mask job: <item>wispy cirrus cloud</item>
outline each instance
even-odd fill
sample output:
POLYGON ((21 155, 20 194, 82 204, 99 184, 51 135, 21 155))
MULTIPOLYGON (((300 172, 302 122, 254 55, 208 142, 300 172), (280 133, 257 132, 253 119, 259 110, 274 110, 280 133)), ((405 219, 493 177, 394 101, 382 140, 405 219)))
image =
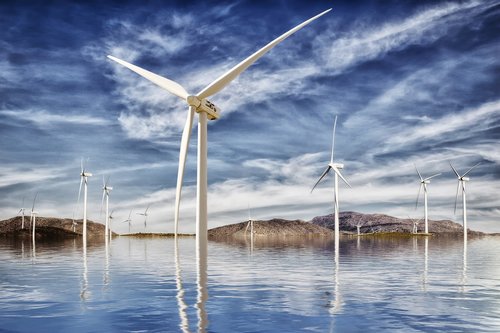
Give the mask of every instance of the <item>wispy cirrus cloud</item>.
POLYGON ((38 111, 34 110, 0 110, 0 115, 17 119, 23 121, 27 121, 44 128, 65 124, 89 125, 98 126, 104 126, 112 124, 111 120, 100 118, 90 115, 55 114, 42 110, 38 111))

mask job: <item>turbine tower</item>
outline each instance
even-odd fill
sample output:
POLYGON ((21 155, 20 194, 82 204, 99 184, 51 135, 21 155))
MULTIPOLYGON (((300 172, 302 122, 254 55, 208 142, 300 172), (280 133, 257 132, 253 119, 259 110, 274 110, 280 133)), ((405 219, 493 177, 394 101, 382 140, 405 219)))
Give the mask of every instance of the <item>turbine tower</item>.
POLYGON ((103 175, 103 191, 101 205, 101 214, 102 212, 102 207, 104 203, 104 200, 106 200, 106 209, 105 214, 106 212, 105 225, 105 238, 107 239, 109 236, 109 230, 110 226, 109 225, 110 221, 109 206, 109 196, 110 192, 114 189, 108 185, 109 181, 109 177, 105 180, 103 175))
POLYGON ((25 210, 24 205, 25 199, 23 196, 22 207, 19 211, 18 214, 22 214, 22 218, 21 229, 24 230, 25 214, 25 210))
POLYGON ((83 238, 83 244, 84 248, 86 248, 87 240, 87 193, 88 177, 92 177, 92 173, 87 172, 84 168, 83 162, 83 158, 81 162, 80 185, 78 195, 77 204, 79 203, 82 187, 82 183, 84 183, 84 198, 83 219, 83 232, 82 230, 83 238))
POLYGON ((427 201, 428 203, 427 194, 427 185, 430 184, 430 179, 431 179, 437 176, 441 175, 441 173, 436 174, 426 178, 423 178, 418 170, 416 166, 415 167, 415 168, 420 180, 420 185, 419 190, 417 196, 415 209, 417 208, 421 190, 423 187, 424 191, 424 216, 425 226, 424 233, 428 235, 428 208, 427 201))
POLYGON ((333 169, 335 173, 334 180, 334 219, 335 239, 335 243, 338 244, 339 240, 339 192, 338 187, 339 181, 339 177, 350 187, 351 187, 347 180, 343 177, 340 171, 344 166, 344 164, 334 162, 334 147, 336 126, 337 120, 337 115, 335 118, 333 129, 333 135, 332 144, 331 159, 326 169, 312 188, 311 193, 323 178, 333 169))
POLYGON ((149 209, 150 205, 148 205, 144 213, 138 213, 136 214, 144 216, 144 232, 146 232, 147 225, 147 221, 148 213, 147 213, 149 209))
MULTIPOLYGON (((112 235, 112 221, 114 218, 113 216, 114 210, 112 210, 109 215, 108 217, 109 225, 109 231, 108 236, 111 241, 112 235)), ((106 239, 108 239, 107 237, 106 239)))
POLYGON ((38 214, 35 210, 35 204, 37 197, 38 193, 36 193, 34 198, 30 216, 30 223, 32 227, 32 237, 33 245, 35 242, 35 238, 36 220, 36 215, 38 214))
POLYGON ((463 224, 464 238, 464 242, 468 241, 467 240, 467 223, 466 200, 466 196, 465 183, 470 180, 470 178, 465 176, 467 175, 467 174, 480 164, 481 163, 478 163, 466 171, 463 175, 459 175, 458 171, 454 168, 452 164, 450 162, 450 165, 458 179, 457 190, 455 200, 455 213, 456 215, 457 203, 460 187, 462 190, 462 194, 463 216, 463 224))
POLYGON ((207 246, 207 119, 212 120, 218 119, 220 115, 220 109, 210 102, 207 98, 217 93, 230 83, 251 65, 275 46, 294 33, 331 10, 328 9, 295 27, 266 45, 235 66, 203 89, 197 95, 191 95, 178 83, 121 60, 109 55, 109 58, 128 68, 164 89, 186 101, 189 107, 187 114, 187 118, 182 135, 181 141, 176 192, 175 215, 175 236, 178 232, 179 209, 185 165, 193 121, 194 113, 198 113, 198 155, 197 164, 198 168, 197 179, 197 193, 196 228, 197 248, 203 247, 205 250, 207 246))

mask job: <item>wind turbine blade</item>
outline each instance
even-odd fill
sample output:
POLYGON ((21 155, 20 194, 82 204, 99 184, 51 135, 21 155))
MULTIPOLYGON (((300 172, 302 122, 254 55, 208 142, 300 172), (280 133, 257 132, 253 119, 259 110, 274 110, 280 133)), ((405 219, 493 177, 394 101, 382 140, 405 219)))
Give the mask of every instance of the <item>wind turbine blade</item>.
POLYGON ((311 194, 315 188, 319 183, 325 176, 330 170, 331 168, 330 164, 327 168, 322 174, 311 190, 311 194))
POLYGON ((129 213, 128 219, 130 219, 130 218, 132 211, 131 209, 129 213))
POLYGON ((145 215, 147 215, 147 211, 149 210, 150 204, 149 204, 146 209, 145 211, 145 215))
POLYGON ((460 178, 460 176, 456 169, 455 169, 451 163, 452 162, 449 163, 452 169, 457 177, 460 178))
POLYGON ((456 214, 457 207, 457 203, 458 199, 459 191, 461 181, 459 180, 458 179, 457 188, 455 200, 454 214, 456 214))
POLYGON ((331 8, 313 17, 290 30, 277 38, 235 66, 230 70, 214 81, 196 95, 201 99, 206 98, 220 91, 257 60, 279 43, 294 33, 331 10, 331 8))
POLYGON ((333 163, 334 155, 334 148, 335 136, 336 128, 337 118, 337 114, 335 117, 333 129, 332 147, 331 156, 331 163, 333 163))
POLYGON ((84 173, 84 170, 83 157, 81 159, 81 173, 84 173))
POLYGON ((108 55, 107 57, 112 60, 131 70, 150 81, 173 94, 185 100, 189 95, 185 89, 185 88, 176 82, 163 77, 146 70, 122 60, 112 56, 108 55))
POLYGON ((174 230, 177 235, 178 226, 179 212, 181 195, 183 179, 186 161, 189 144, 193 122, 195 108, 191 106, 189 108, 187 117, 181 140, 181 143, 179 157, 178 173, 176 191, 175 209, 174 214, 175 225, 174 230))
POLYGON ((80 199, 82 186, 83 181, 83 177, 81 175, 80 179, 80 183, 78 195, 77 204, 78 205, 80 199))
POLYGON ((38 193, 38 191, 35 195, 33 202, 32 209, 32 213, 34 210, 35 204, 37 197, 38 193))
POLYGON ((352 188, 348 181, 344 178, 340 171, 337 167, 334 166, 332 167, 338 176, 351 188, 352 188))
POLYGON ((423 181, 423 179, 420 173, 415 164, 414 163, 415 169, 421 181, 423 181))
POLYGON ((415 208, 416 210, 418 206, 418 204, 420 193, 423 185, 421 182, 420 184, 417 196, 415 208))
POLYGON ((468 170, 461 176, 463 177, 467 175, 467 174, 480 164, 482 162, 480 162, 476 164, 468 170))
POLYGON ((437 176, 441 175, 441 173, 439 173, 434 175, 433 175, 424 179, 424 181, 430 180, 431 179, 437 176))

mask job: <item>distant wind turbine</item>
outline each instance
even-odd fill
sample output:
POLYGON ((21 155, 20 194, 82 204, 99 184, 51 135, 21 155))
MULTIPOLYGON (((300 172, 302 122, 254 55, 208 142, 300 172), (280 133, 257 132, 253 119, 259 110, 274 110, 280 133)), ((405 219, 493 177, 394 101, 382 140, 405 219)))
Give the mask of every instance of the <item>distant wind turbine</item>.
POLYGON ((409 216, 408 217, 412 223, 412 232, 413 234, 417 234, 418 232, 418 226, 419 222, 423 219, 417 219, 419 220, 414 219, 409 216))
POLYGON ((84 247, 86 247, 87 241, 87 191, 88 177, 92 177, 92 173, 86 172, 86 171, 83 164, 83 158, 81 161, 80 185, 78 195, 77 204, 79 203, 82 187, 82 183, 84 183, 84 198, 83 219, 83 241, 84 247))
POLYGON ((417 208, 421 190, 424 189, 424 211, 425 231, 424 229, 425 234, 428 234, 428 207, 427 202, 428 204, 427 193, 427 185, 430 184, 430 179, 431 179, 437 176, 441 175, 441 173, 436 174, 426 178, 422 177, 415 164, 415 168, 420 180, 420 185, 419 190, 417 196, 415 209, 417 208))
POLYGON ((465 183, 470 180, 470 178, 465 176, 467 175, 467 174, 480 164, 480 163, 475 164, 475 165, 467 170, 463 175, 459 175, 458 171, 454 168, 452 164, 450 162, 450 165, 458 179, 457 190, 455 200, 455 209, 454 211, 456 215, 457 204, 459 193, 460 187, 462 190, 462 195, 463 217, 463 225, 464 237, 464 241, 467 241, 467 221, 466 200, 466 196, 465 183))
POLYGON ((334 224, 335 232, 335 242, 338 243, 339 241, 339 188, 338 190, 339 177, 350 187, 351 187, 347 180, 343 177, 340 171, 344 166, 344 164, 334 162, 334 147, 336 126, 337 120, 337 115, 335 118, 333 129, 333 135, 332 144, 331 159, 326 169, 312 188, 311 193, 324 177, 333 169, 335 173, 334 178, 334 218, 335 226, 334 224))
POLYGON ((33 244, 35 243, 35 239, 36 219, 36 215, 38 214, 35 210, 35 204, 37 197, 38 193, 36 193, 34 198, 32 207, 31 212, 30 223, 32 227, 32 238, 33 244))
POLYGON ((113 187, 112 187, 108 185, 109 181, 109 177, 105 180, 103 175, 103 186, 102 190, 103 190, 102 196, 101 207, 101 214, 102 212, 102 207, 104 203, 104 200, 106 200, 106 208, 105 231, 105 238, 107 239, 109 236, 109 230, 110 226, 109 225, 110 221, 109 206, 109 195, 113 187))
POLYGON ((187 102, 189 108, 186 121, 181 140, 176 192, 175 215, 175 236, 178 232, 179 209, 185 165, 195 111, 199 115, 198 134, 198 158, 197 189, 197 216, 196 229, 197 247, 206 249, 207 245, 207 119, 212 120, 218 119, 220 115, 220 109, 207 99, 220 91, 237 77, 251 65, 275 46, 294 33, 331 10, 328 9, 295 27, 271 42, 235 66, 203 89, 197 95, 191 95, 178 83, 109 55, 107 57, 126 67, 187 102))
POLYGON ((124 223, 128 223, 128 231, 130 235, 131 227, 131 216, 132 210, 130 210, 128 218, 125 220, 121 222, 124 223))
POLYGON ((22 203, 22 207, 19 211, 18 214, 22 214, 22 222, 21 229, 25 230, 24 229, 25 213, 24 203, 25 201, 25 197, 23 197, 22 203))
POLYGON ((146 232, 147 225, 147 221, 148 213, 147 213, 149 209, 150 205, 148 205, 144 213, 138 213, 136 214, 144 216, 144 232, 146 232))

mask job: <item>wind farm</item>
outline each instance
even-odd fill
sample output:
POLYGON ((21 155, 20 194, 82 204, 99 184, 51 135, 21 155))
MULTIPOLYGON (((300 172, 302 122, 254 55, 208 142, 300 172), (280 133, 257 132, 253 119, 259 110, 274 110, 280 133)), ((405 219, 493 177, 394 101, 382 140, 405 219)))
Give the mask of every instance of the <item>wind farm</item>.
POLYGON ((430 3, 354 2, 272 2, 264 4, 246 1, 115 3, 37 2, 1 2, 0 109, 0 248, 2 330, 23 332, 96 331, 237 332, 355 332, 467 330, 498 331, 500 314, 499 264, 495 254, 500 246, 499 159, 500 101, 498 97, 497 3, 493 0, 430 3))

